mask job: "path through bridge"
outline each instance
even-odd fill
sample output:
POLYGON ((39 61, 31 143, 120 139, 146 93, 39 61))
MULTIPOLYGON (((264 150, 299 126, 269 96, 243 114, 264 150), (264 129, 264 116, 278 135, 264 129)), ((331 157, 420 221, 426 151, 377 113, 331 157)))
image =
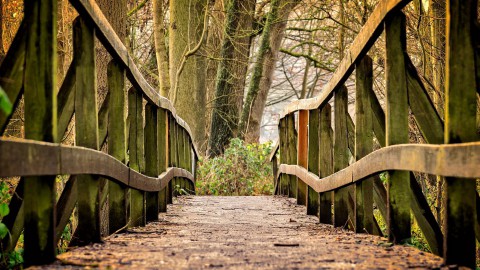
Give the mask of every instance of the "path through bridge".
POLYGON ((364 234, 358 234, 328 225, 318 223, 318 218, 305 215, 306 207, 297 204, 295 200, 277 196, 235 197, 182 196, 169 205, 167 213, 160 213, 158 221, 149 223, 144 227, 129 229, 126 233, 110 236, 105 242, 78 248, 58 256, 55 264, 33 269, 71 269, 87 267, 137 269, 191 269, 214 268, 243 269, 278 269, 365 268, 373 269, 436 268, 442 266, 442 258, 412 247, 388 244, 386 238, 364 234))

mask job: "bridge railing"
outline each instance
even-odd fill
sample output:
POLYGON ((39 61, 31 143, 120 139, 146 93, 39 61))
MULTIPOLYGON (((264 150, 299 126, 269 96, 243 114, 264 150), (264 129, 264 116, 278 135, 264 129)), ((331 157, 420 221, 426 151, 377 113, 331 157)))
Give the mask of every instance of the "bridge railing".
MULTIPOLYGON (((50 263, 55 259, 57 243, 75 208, 78 213, 78 225, 70 245, 80 245, 102 241, 102 228, 108 225, 108 235, 130 227, 144 225, 149 221, 157 220, 159 212, 166 211, 166 206, 180 190, 195 192, 195 170, 198 154, 189 126, 176 113, 170 101, 160 96, 140 73, 124 45, 114 31, 94 0, 70 0, 80 15, 73 23, 74 57, 61 86, 57 93, 56 71, 56 0, 25 1, 25 17, 0 69, 0 84, 11 100, 17 105, 23 93, 24 101, 25 139, 0 138, 0 177, 21 176, 9 206, 11 211, 2 221, 11 233, 3 240, 2 251, 6 252, 15 248, 20 234, 24 231, 24 257, 26 265, 50 263), (108 65, 108 94, 100 108, 97 108, 95 49, 94 42, 96 36, 114 59, 108 65), (75 146, 60 145, 59 139, 64 137, 72 120, 75 125, 75 146), (57 201, 56 180, 60 174, 70 176, 57 201), (125 99, 125 76, 132 84, 125 99), (101 207, 108 205, 108 218, 101 216, 101 207), (109 154, 100 151, 105 144, 109 154)), ((0 134, 3 134, 11 116, 0 113, 0 134)))
POLYGON ((480 92, 478 63, 475 69, 475 57, 479 57, 478 29, 475 25, 477 1, 448 1, 447 22, 446 100, 444 122, 435 108, 406 51, 406 37, 405 16, 401 10, 411 1, 405 0, 381 0, 345 54, 336 71, 317 97, 292 102, 284 109, 279 122, 279 142, 270 157, 273 162, 275 193, 296 198, 298 204, 307 205, 307 214, 318 215, 321 223, 332 224, 337 227, 349 227, 359 233, 382 234, 373 213, 374 204, 387 224, 389 240, 395 243, 403 243, 411 238, 411 214, 415 218, 433 253, 444 256, 446 263, 475 267, 475 236, 479 239, 478 209, 479 199, 476 190, 476 178, 480 178, 480 141, 476 125, 477 97, 480 92), (411 171, 443 176, 445 192, 444 223, 441 227, 432 212, 419 184, 411 171), (372 89, 373 78, 372 61, 367 55, 369 50, 383 32, 386 44, 386 86, 385 113, 372 89), (431 145, 409 144, 409 111, 411 111, 425 141, 431 145), (355 69, 355 122, 348 113, 348 92, 344 84, 355 69), (388 171, 386 188, 378 175, 388 171), (373 152, 374 137, 383 148, 373 152), (349 165, 350 157, 357 161, 349 165))

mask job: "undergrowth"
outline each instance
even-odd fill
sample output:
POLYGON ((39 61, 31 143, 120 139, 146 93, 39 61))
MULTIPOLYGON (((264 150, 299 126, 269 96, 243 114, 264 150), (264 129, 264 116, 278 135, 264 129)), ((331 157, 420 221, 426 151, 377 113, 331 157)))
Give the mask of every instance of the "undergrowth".
POLYGON ((270 153, 272 147, 270 142, 262 144, 255 144, 257 143, 248 144, 239 139, 233 138, 223 155, 213 158, 204 158, 199 161, 198 166, 198 174, 196 184, 196 190, 198 195, 221 195, 225 196, 234 195, 240 196, 251 195, 271 195, 273 191, 273 184, 271 163, 267 161, 267 157, 270 153))

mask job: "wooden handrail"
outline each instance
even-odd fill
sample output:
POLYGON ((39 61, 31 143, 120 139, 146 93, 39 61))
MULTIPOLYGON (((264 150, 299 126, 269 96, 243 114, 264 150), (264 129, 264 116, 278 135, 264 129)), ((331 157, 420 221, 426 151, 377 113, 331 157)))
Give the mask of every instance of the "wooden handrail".
POLYGON ((193 183, 196 183, 193 174, 184 169, 176 167, 170 167, 164 172, 156 178, 147 176, 136 171, 128 167, 118 160, 103 152, 82 147, 68 146, 52 143, 41 142, 30 140, 15 140, 0 138, 0 177, 25 176, 60 175, 78 175, 89 174, 102 176, 123 184, 131 188, 149 192, 157 192, 162 190, 175 177, 181 177, 189 180, 193 183))
POLYGON ((283 173, 296 176, 305 182, 317 192, 328 192, 351 184, 363 180, 368 177, 385 171, 398 170, 412 171, 448 177, 475 178, 480 178, 480 142, 468 143, 444 145, 414 144, 398 145, 386 147, 375 151, 344 169, 325 178, 321 178, 301 166, 282 164, 278 167, 277 178, 283 173))
POLYGON ((408 4, 412 0, 384 0, 379 2, 363 27, 352 43, 350 49, 346 50, 345 55, 339 64, 333 75, 326 85, 323 87, 318 96, 312 98, 299 100, 291 102, 280 114, 280 118, 286 117, 285 115, 301 110, 309 110, 316 109, 329 100, 335 90, 339 88, 344 83, 354 70, 355 64, 365 56, 371 47, 378 38, 382 32, 385 19, 393 13, 401 9, 408 4))

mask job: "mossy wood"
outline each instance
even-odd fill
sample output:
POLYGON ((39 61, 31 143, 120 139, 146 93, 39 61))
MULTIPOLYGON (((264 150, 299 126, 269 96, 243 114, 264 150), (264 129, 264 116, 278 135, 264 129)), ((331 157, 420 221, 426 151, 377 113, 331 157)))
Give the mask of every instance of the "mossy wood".
MULTIPOLYGON (((310 110, 308 118, 308 145, 307 149, 308 153, 308 170, 318 175, 319 175, 320 155, 319 149, 320 137, 319 123, 320 119, 320 109, 310 110)), ((319 216, 319 194, 315 191, 309 186, 307 186, 308 191, 307 196, 307 214, 312 215, 319 216)))

